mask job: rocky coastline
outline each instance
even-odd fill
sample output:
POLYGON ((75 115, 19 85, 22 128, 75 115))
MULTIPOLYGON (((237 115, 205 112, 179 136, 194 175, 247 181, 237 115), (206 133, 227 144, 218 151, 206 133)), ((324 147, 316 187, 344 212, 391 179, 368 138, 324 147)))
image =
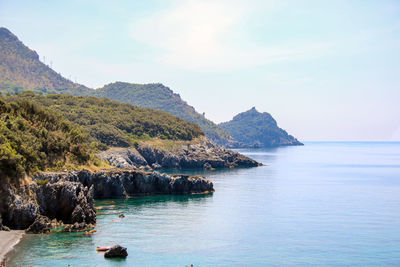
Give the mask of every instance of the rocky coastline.
POLYGON ((97 172, 82 171, 46 173, 37 174, 31 182, 23 184, 3 183, 0 187, 0 212, 2 220, 1 227, 6 228, 24 230, 30 233, 47 233, 55 227, 59 227, 66 231, 80 231, 92 228, 96 222, 96 211, 94 205, 94 199, 111 198, 124 198, 138 195, 161 194, 196 194, 213 192, 213 183, 201 176, 170 175, 138 170, 113 170, 97 172))
POLYGON ((150 169, 161 169, 202 168, 206 169, 215 168, 257 167, 261 164, 237 152, 215 144, 206 138, 201 138, 195 142, 182 144, 170 149, 161 148, 151 144, 145 143, 137 145, 135 148, 112 148, 97 155, 102 159, 115 167, 129 169, 135 168, 150 169))

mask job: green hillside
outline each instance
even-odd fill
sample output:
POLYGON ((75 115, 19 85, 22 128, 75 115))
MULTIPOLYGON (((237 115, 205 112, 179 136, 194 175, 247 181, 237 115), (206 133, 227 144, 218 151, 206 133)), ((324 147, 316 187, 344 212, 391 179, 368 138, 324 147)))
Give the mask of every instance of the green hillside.
POLYGON ((133 106, 127 103, 122 103, 104 98, 76 96, 58 94, 40 95, 30 92, 24 92, 17 95, 12 95, 3 97, 8 101, 12 101, 29 100, 56 112, 61 115, 66 119, 81 126, 92 138, 107 146, 115 146, 122 147, 133 146, 138 140, 147 140, 153 138, 176 140, 191 140, 204 134, 198 125, 186 121, 163 111, 133 106))
MULTIPOLYGON (((251 118, 247 121, 234 119, 233 121, 219 125, 217 125, 200 114, 191 106, 184 101, 169 88, 159 83, 151 84, 136 84, 120 82, 111 83, 101 88, 94 90, 66 79, 41 62, 37 53, 24 45, 18 38, 5 28, 0 28, 0 92, 7 93, 14 93, 29 90, 46 94, 53 93, 80 96, 88 96, 103 97, 141 107, 165 111, 190 122, 198 124, 208 138, 217 144, 232 147, 257 145, 268 146, 296 144, 298 141, 276 126, 270 118, 251 118)), ((85 110, 81 110, 79 115, 67 110, 59 110, 71 120, 85 126, 90 134, 94 137, 96 130, 105 136, 99 134, 95 137, 108 145, 124 146, 132 143, 132 141, 145 132, 149 131, 149 136, 158 136, 164 138, 173 138, 184 139, 193 134, 184 131, 179 134, 170 132, 164 125, 159 133, 153 133, 146 125, 141 131, 138 125, 132 125, 132 128, 126 129, 118 124, 107 127, 107 122, 93 124, 74 117, 80 117, 85 110)), ((162 125, 162 121, 153 122, 162 125)), ((105 115, 110 112, 103 110, 105 115)))
POLYGON ((31 90, 46 93, 62 93, 75 95, 87 93, 90 89, 82 85, 78 84, 66 79, 39 60, 39 56, 35 51, 31 50, 27 47, 13 34, 6 28, 0 27, 0 91, 13 93, 16 91, 31 90))
POLYGON ((294 145, 303 145, 297 139, 290 135, 283 129, 279 128, 275 120, 268 112, 260 113, 254 107, 251 109, 237 115, 229 122, 221 123, 220 126, 228 132, 239 142, 245 146, 264 147, 294 145))
POLYGON ((37 171, 42 171, 54 167, 60 168, 69 165, 77 165, 88 164, 91 160, 95 161, 95 158, 90 154, 91 148, 94 144, 89 143, 89 137, 80 127, 65 120, 51 110, 41 107, 37 104, 25 99, 5 99, 0 96, 0 177, 21 177, 26 174, 30 174, 37 171))
POLYGON ((102 88, 95 90, 94 96, 105 97, 122 102, 126 102, 137 106, 144 107, 166 111, 167 112, 191 122, 198 124, 205 133, 208 138, 218 144, 225 145, 233 142, 232 137, 227 132, 223 130, 214 123, 206 118, 202 115, 196 112, 194 108, 181 99, 179 95, 174 93, 171 89, 159 83, 153 84, 135 84, 120 82, 116 82, 107 85, 102 88))
POLYGON ((233 141, 229 134, 220 128, 214 123, 203 116, 196 112, 194 108, 182 100, 179 95, 175 94, 168 88, 160 84, 133 84, 117 82, 107 85, 100 89, 94 90, 66 79, 46 65, 41 62, 37 53, 27 47, 13 34, 7 28, 0 28, 0 92, 7 93, 13 93, 27 90, 45 93, 55 93, 68 94, 78 96, 91 96, 104 97, 142 107, 151 108, 165 111, 184 119, 199 125, 210 139, 219 144, 227 144, 233 141))

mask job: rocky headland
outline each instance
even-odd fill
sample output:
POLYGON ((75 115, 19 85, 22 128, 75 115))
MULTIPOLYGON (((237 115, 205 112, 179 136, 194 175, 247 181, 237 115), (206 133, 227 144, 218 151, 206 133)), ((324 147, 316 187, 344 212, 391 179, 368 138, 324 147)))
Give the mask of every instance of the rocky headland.
POLYGON ((279 127, 276 121, 269 113, 265 112, 262 113, 257 111, 255 107, 254 107, 249 110, 241 113, 237 115, 230 121, 219 124, 219 126, 228 132, 237 142, 237 143, 228 146, 232 148, 237 148, 252 147, 250 148, 265 147, 290 146, 304 145, 294 137, 279 127))
POLYGON ((139 144, 134 148, 112 148, 97 155, 102 159, 115 167, 128 169, 137 168, 147 169, 150 168, 157 169, 162 168, 166 169, 177 168, 203 168, 207 169, 214 168, 254 167, 261 164, 239 153, 221 146, 216 145, 205 137, 202 137, 190 142, 168 142, 170 141, 144 142, 139 144))
POLYGON ((173 175, 161 174, 157 172, 148 172, 137 170, 115 170, 95 172, 83 171, 49 173, 37 174, 32 181, 17 185, 10 183, 2 183, 0 187, 0 212, 2 220, 2 227, 14 229, 24 229, 28 232, 35 233, 45 233, 56 227, 61 227, 65 231, 78 231, 93 227, 96 222, 96 211, 94 205, 94 199, 109 198, 121 198, 139 195, 158 194, 188 194, 213 192, 213 185, 209 180, 199 176, 173 175))

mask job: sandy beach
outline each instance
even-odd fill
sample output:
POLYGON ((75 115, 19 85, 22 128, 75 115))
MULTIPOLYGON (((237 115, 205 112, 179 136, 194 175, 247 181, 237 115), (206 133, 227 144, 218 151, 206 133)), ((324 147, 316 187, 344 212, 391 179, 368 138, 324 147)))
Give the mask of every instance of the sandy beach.
POLYGON ((11 251, 15 245, 17 245, 23 236, 25 231, 21 230, 13 230, 11 231, 0 231, 0 263, 4 259, 7 254, 7 253, 11 251))

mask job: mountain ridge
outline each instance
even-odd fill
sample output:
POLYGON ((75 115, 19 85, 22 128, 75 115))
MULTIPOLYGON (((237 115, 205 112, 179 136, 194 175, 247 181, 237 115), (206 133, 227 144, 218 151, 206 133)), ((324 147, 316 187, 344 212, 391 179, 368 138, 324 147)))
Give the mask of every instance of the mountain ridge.
POLYGON ((140 84, 121 82, 116 82, 105 85, 101 88, 96 89, 92 89, 67 79, 39 60, 39 56, 35 51, 30 49, 26 46, 10 31, 4 27, 0 27, 0 92, 7 93, 12 93, 30 90, 46 94, 53 93, 69 94, 75 96, 89 96, 104 97, 142 107, 163 110, 188 121, 193 123, 197 123, 204 131, 207 137, 217 144, 222 145, 227 145, 235 142, 228 133, 221 129, 213 122, 207 119, 181 98, 179 94, 174 93, 170 88, 160 83, 140 84))
POLYGON ((221 129, 213 122, 197 112, 193 106, 191 106, 176 93, 168 87, 160 83, 142 84, 136 84, 124 82, 115 82, 106 85, 102 88, 96 89, 92 95, 99 97, 104 97, 138 106, 162 110, 184 119, 190 122, 198 124, 205 133, 208 138, 217 144, 228 146, 235 143, 232 137, 225 131, 221 129))
POLYGON ((208 138, 216 144, 232 148, 245 147, 250 145, 235 139, 230 132, 219 124, 214 123, 203 115, 199 113, 176 93, 168 87, 160 83, 140 84, 121 82, 119 81, 107 84, 100 88, 96 89, 92 89, 80 84, 74 82, 65 78, 45 64, 40 61, 37 53, 26 46, 10 31, 4 27, 0 27, 0 92, 5 93, 18 93, 22 91, 29 90, 41 93, 48 94, 56 93, 77 96, 91 96, 107 98, 121 102, 127 103, 141 107, 162 110, 188 121, 194 123, 198 124, 208 138))

